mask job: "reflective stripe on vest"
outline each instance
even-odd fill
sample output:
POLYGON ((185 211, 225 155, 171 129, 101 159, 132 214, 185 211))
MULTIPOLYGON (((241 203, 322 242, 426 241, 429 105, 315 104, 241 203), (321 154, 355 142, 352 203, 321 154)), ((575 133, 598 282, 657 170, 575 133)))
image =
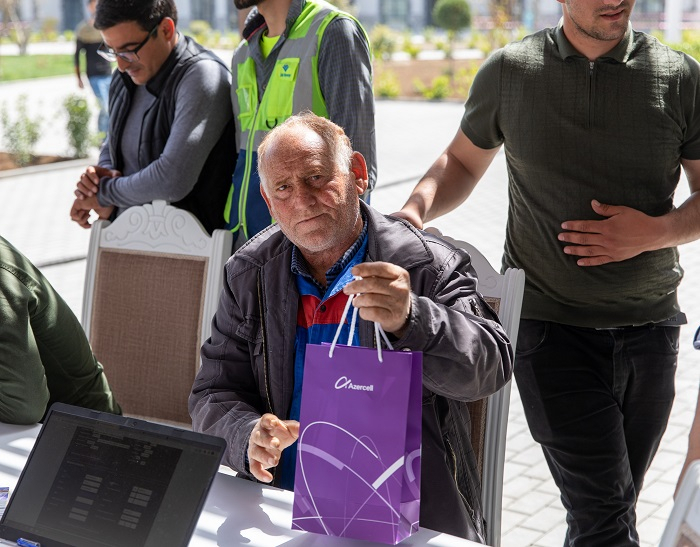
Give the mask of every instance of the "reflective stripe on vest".
POLYGON ((308 0, 281 47, 266 89, 260 99, 254 61, 249 55, 248 42, 242 42, 234 55, 232 68, 235 97, 233 104, 234 115, 236 119, 239 154, 224 214, 229 229, 235 232, 242 228, 247 239, 271 223, 267 208, 259 193, 259 179, 257 173, 257 148, 267 133, 295 113, 310 110, 319 116, 328 117, 325 101, 322 95, 318 78, 318 52, 323 34, 328 24, 338 16, 351 17, 327 3, 316 0, 308 0))

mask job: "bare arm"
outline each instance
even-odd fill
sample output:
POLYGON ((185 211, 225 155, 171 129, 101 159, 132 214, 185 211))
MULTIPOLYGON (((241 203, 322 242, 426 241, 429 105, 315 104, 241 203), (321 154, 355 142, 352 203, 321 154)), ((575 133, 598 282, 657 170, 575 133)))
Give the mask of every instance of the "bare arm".
POLYGON ((85 46, 79 38, 76 41, 76 49, 74 55, 74 60, 75 74, 76 72, 78 86, 82 89, 84 87, 81 76, 80 59, 80 53, 85 46))
POLYGON ((491 163, 500 147, 489 149, 478 148, 460 129, 445 151, 434 163, 416 186, 400 211, 394 215, 405 219, 421 229, 424 223, 450 212, 466 200, 491 163))
POLYGON ((681 163, 689 184, 691 195, 676 209, 667 215, 669 223, 669 243, 663 247, 675 246, 697 240, 700 236, 700 160, 687 160, 683 159, 681 163))
POLYGON ((580 266, 595 266, 625 260, 646 252, 675 246, 697 240, 700 236, 700 160, 682 160, 682 165, 689 183, 691 194, 686 201, 677 208, 666 214, 658 217, 652 217, 629 207, 598 203, 594 201, 591 208, 606 219, 602 220, 573 220, 562 223, 562 230, 558 237, 560 241, 573 244, 564 247, 564 253, 581 257, 576 263, 580 266))

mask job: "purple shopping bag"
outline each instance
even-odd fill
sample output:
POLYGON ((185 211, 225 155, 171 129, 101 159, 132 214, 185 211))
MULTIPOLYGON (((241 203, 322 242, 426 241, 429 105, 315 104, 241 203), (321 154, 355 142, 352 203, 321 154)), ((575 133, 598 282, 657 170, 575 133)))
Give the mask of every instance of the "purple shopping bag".
POLYGON ((331 345, 310 345, 306 349, 295 482, 292 528, 316 533, 396 544, 418 530, 420 496, 422 353, 392 351, 337 345, 330 356, 331 345))

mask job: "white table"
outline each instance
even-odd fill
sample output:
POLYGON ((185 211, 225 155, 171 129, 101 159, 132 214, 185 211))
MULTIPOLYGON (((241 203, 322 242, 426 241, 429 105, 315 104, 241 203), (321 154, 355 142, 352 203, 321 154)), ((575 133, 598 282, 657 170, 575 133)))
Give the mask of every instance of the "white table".
MULTIPOLYGON (((236 478, 223 466, 215 480, 189 546, 211 546, 232 547, 244 544, 250 547, 269 547, 283 545, 287 547, 366 547, 384 544, 330 537, 291 530, 293 493, 236 478)), ((0 423, 0 486, 9 486, 12 492, 40 429, 40 425, 30 426, 15 426, 0 423)), ((400 543, 402 547, 426 545, 437 547, 474 547, 480 544, 422 528, 418 533, 400 543)))

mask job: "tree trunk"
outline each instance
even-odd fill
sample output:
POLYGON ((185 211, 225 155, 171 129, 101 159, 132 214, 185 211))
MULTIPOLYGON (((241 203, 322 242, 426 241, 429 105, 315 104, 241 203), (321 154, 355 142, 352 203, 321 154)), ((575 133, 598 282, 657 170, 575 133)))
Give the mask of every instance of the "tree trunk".
POLYGON ((19 48, 20 55, 26 55, 31 31, 31 25, 27 22, 20 21, 19 10, 19 0, 0 0, 0 9, 3 15, 3 19, 7 24, 8 20, 10 28, 14 30, 15 41, 19 48))

